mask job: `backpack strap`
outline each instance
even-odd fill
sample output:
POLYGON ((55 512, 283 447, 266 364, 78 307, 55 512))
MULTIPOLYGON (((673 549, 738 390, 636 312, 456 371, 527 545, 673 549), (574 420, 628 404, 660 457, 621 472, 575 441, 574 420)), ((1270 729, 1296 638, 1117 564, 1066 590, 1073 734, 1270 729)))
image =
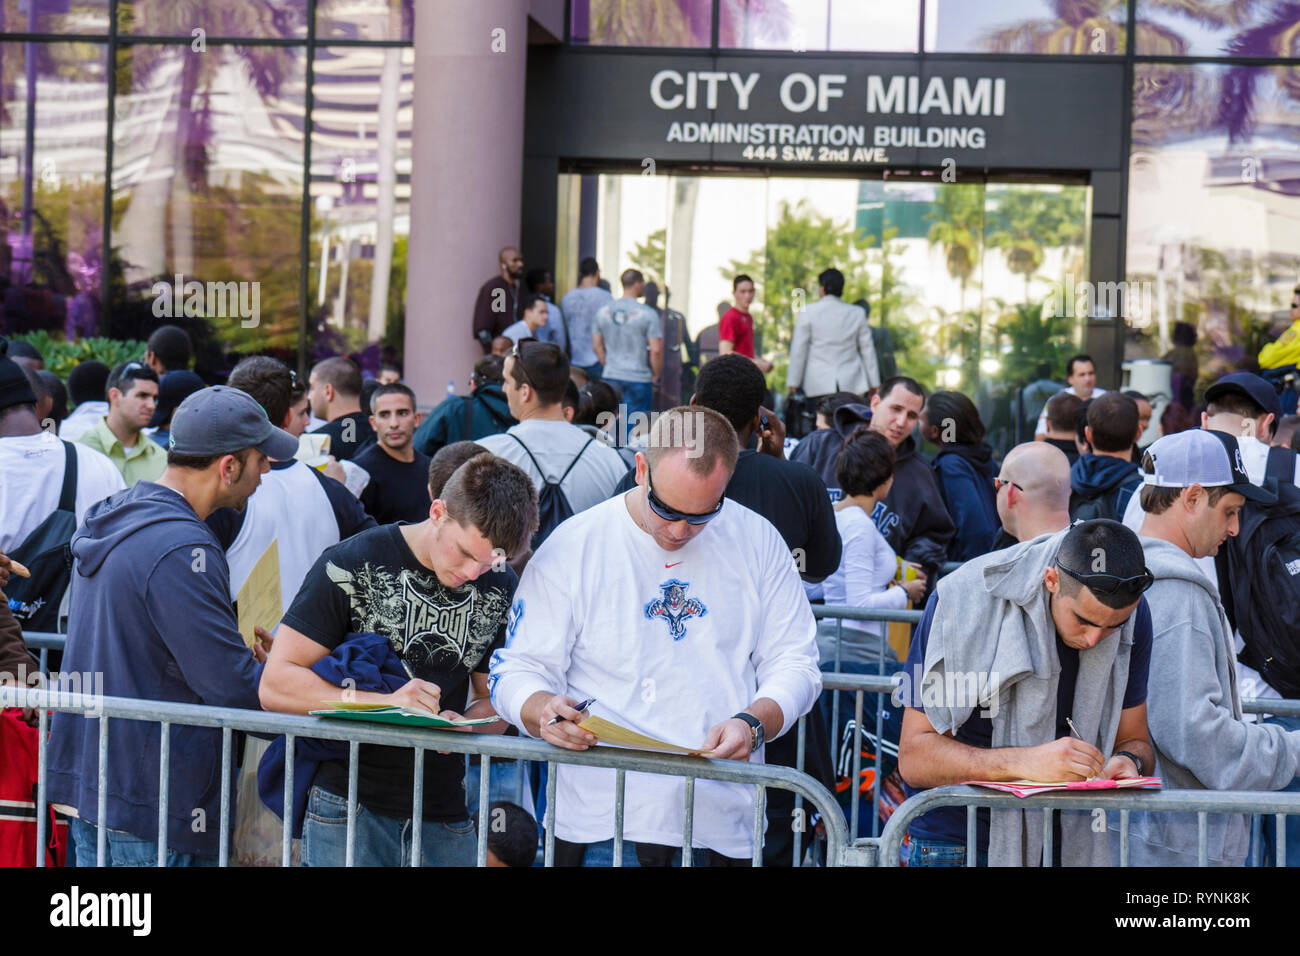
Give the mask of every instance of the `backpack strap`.
POLYGON ((65 450, 65 471, 58 506, 58 510, 70 512, 75 514, 75 503, 78 473, 77 451, 73 443, 61 440, 65 450))
POLYGON ((526 444, 515 435, 506 432, 506 434, 518 443, 525 451, 533 465, 538 471, 542 478, 544 483, 548 481, 546 474, 526 444))
POLYGON ((1289 449, 1279 446, 1273 446, 1269 448, 1266 462, 1265 477, 1275 479, 1279 482, 1286 482, 1290 483, 1295 481, 1296 453, 1289 449))
MULTIPOLYGON (((588 439, 560 477, 554 484, 560 485, 571 471, 587 448, 595 440, 594 436, 588 439)), ((550 482, 545 472, 527 446, 516 436, 507 432, 525 451, 534 466, 542 477, 545 484, 550 482)))
POLYGON ((574 458, 561 476, 557 484, 561 484, 575 466, 587 448, 595 441, 595 436, 589 438, 587 442, 582 447, 579 452, 574 458))

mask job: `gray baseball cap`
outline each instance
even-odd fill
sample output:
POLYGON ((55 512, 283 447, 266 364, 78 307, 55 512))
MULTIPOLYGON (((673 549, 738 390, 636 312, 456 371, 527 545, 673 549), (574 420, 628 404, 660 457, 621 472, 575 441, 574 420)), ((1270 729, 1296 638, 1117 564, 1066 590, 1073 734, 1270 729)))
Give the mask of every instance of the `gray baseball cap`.
POLYGON ((293 458, 299 447, 298 439, 271 424, 263 407, 248 393, 226 386, 212 386, 197 391, 185 398, 173 414, 168 449, 180 454, 201 457, 231 454, 254 446, 272 459, 285 460, 293 458))

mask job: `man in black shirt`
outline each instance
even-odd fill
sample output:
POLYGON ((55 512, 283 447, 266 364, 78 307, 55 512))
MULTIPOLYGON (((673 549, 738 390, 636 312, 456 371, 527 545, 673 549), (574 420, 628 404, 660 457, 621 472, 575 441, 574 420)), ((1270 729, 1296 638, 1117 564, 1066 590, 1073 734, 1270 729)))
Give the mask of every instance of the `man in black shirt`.
POLYGON ((375 434, 368 414, 361 409, 362 380, 359 368, 350 359, 337 356, 317 363, 311 371, 309 378, 309 397, 312 414, 328 423, 313 433, 330 435, 329 454, 340 460, 351 460, 375 441, 375 434))
POLYGON ((417 411, 415 394, 408 386, 399 383, 378 386, 371 396, 371 423, 376 435, 376 443, 355 458, 355 463, 369 473, 370 479, 359 499, 367 511, 381 525, 401 521, 415 523, 427 519, 431 502, 428 486, 429 458, 414 449, 412 438, 422 418, 417 411))
MULTIPOLYGON (((364 532, 327 550, 315 564, 282 621, 258 691, 264 709, 304 714, 342 696, 341 688, 321 678, 312 668, 354 634, 377 634, 385 636, 413 679, 391 694, 353 690, 355 702, 407 706, 450 718, 494 716, 486 687, 491 652, 505 644, 506 622, 518 579, 504 560, 526 546, 537 521, 537 495, 528 476, 506 461, 484 453, 465 463, 448 479, 427 520, 415 525, 387 525, 364 532)), ((413 750, 363 745, 360 749, 354 862, 358 865, 402 865, 409 861, 413 779, 413 750)), ((474 826, 465 808, 463 756, 427 753, 424 760, 422 856, 425 865, 472 865, 475 854, 474 826)), ((312 783, 303 830, 303 864, 311 866, 343 865, 346 853, 348 761, 332 760, 321 763, 312 783)), ((502 733, 507 725, 501 722, 474 727, 479 732, 502 733)))

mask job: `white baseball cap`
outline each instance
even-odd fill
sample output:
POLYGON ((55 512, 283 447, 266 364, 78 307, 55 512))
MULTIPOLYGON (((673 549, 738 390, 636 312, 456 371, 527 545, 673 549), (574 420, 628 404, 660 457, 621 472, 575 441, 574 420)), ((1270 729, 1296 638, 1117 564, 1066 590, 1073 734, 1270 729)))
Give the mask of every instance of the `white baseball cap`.
POLYGON ((1161 437, 1147 449, 1155 466, 1154 474, 1143 474, 1143 485, 1166 488, 1185 488, 1196 484, 1207 488, 1226 486, 1252 501, 1270 503, 1276 500, 1273 495, 1251 482, 1244 468, 1239 444, 1234 436, 1222 432, 1197 429, 1191 429, 1161 437))

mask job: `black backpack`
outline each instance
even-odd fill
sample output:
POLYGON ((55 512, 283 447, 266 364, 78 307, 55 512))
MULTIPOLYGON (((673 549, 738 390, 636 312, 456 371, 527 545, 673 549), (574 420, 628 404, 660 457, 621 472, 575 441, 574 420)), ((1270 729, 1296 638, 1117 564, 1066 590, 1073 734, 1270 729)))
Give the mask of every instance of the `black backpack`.
POLYGON ((526 445, 516 435, 510 435, 525 451, 534 466, 543 478, 543 485, 539 494, 538 507, 539 526, 532 539, 531 549, 535 552, 557 526, 575 513, 572 507, 561 489, 561 485, 588 447, 596 438, 589 438, 560 477, 554 480, 550 479, 526 445))
POLYGON ((65 441, 65 472, 57 508, 8 556, 26 566, 32 575, 29 579, 12 575, 6 588, 10 608, 24 631, 58 631, 58 611, 71 577, 72 559, 69 544, 77 526, 75 503, 77 483, 77 457, 74 444, 65 441))
POLYGON ((1300 490, 1295 483, 1296 454, 1288 449, 1276 447, 1269 450, 1264 487, 1278 496, 1272 504, 1246 503, 1239 515, 1239 533, 1220 548, 1216 560, 1221 599, 1231 624, 1241 633, 1244 645, 1238 660, 1259 672, 1272 687, 1287 698, 1300 698, 1300 490))

